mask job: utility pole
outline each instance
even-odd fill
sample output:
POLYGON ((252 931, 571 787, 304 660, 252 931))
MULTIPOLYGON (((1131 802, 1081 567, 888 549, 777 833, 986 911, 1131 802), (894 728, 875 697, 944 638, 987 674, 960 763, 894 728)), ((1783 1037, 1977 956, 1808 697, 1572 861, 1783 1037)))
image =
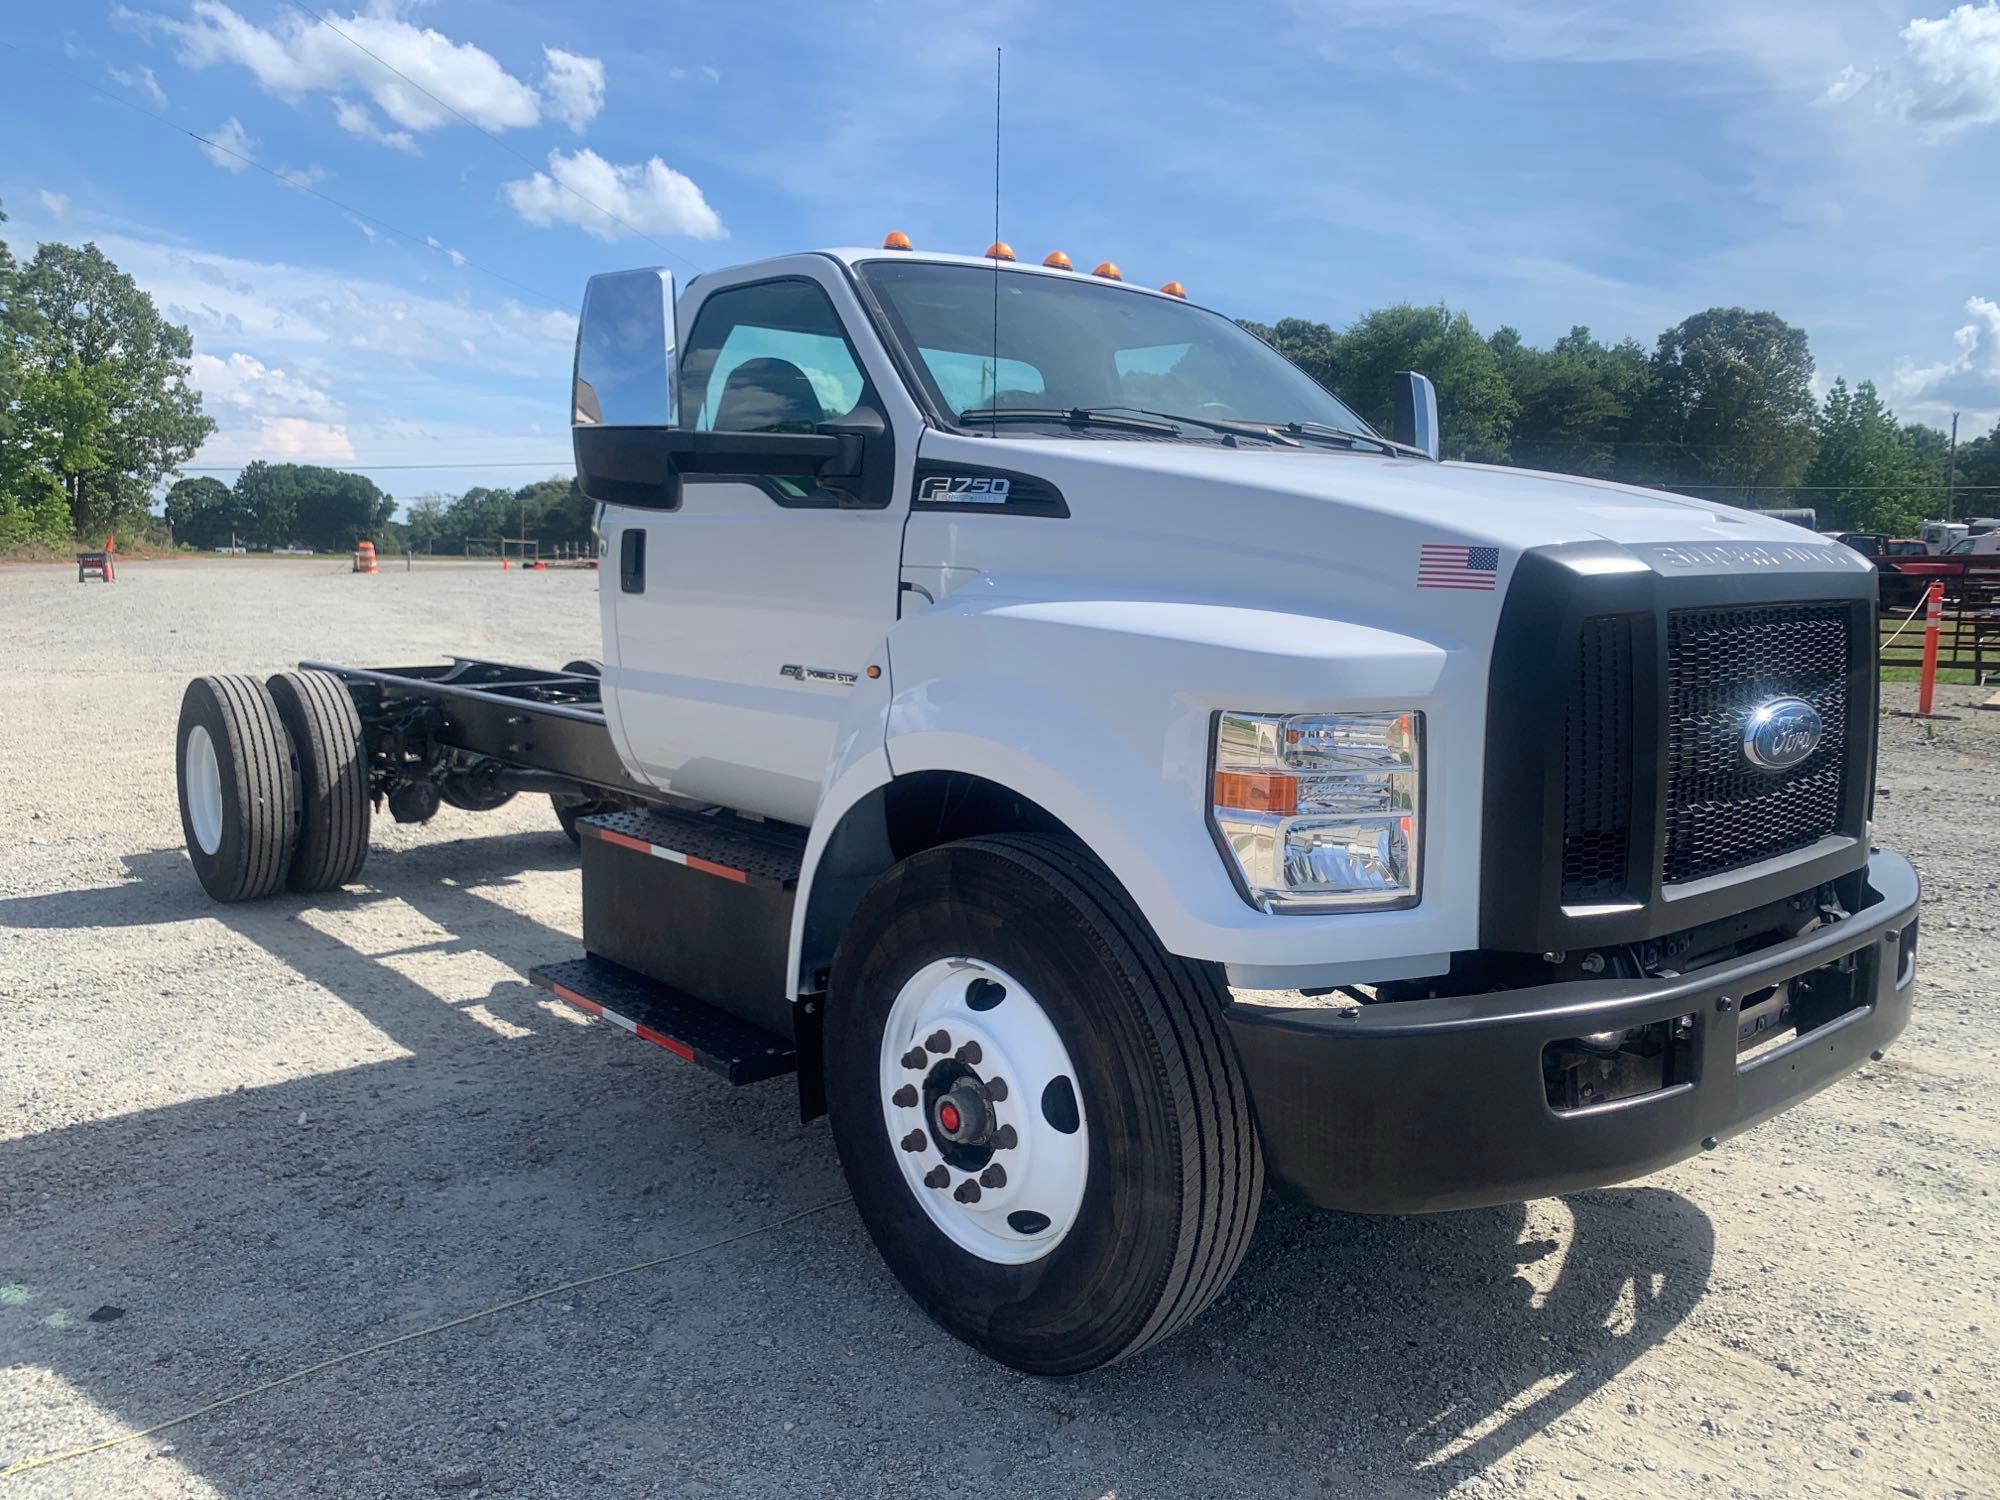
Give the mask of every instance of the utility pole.
POLYGON ((1953 412, 1948 452, 1947 475, 1947 487, 1944 520, 1949 521, 1954 520, 1955 474, 1955 456, 1959 417, 1959 413, 1953 412))

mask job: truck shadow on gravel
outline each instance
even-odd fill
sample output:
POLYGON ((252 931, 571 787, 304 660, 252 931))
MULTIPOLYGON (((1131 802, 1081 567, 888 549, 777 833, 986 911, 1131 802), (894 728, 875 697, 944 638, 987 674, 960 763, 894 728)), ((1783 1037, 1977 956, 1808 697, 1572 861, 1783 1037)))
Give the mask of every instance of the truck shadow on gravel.
MULTIPOLYGON (((1066 1383, 1014 1377, 936 1331, 890 1279, 847 1206, 683 1263, 535 1304, 259 1395, 145 1442, 47 1470, 23 1494, 118 1493, 159 1445, 226 1496, 428 1493, 476 1487, 489 1494, 913 1494, 942 1484, 1016 1494, 1439 1495, 1551 1428, 1598 1470, 1617 1459, 1618 1436, 1575 1409, 1670 1334, 1695 1306, 1709 1277, 1714 1232, 1699 1208, 1672 1192, 1638 1187, 1508 1208, 1404 1220, 1319 1215, 1271 1200, 1244 1268, 1216 1306, 1178 1337, 1125 1365, 1066 1383)), ((608 1031, 566 1020, 524 983, 497 979, 480 1002, 506 1035, 406 975, 395 960, 417 952, 481 953, 511 968, 574 951, 577 941, 498 900, 515 876, 574 862, 560 835, 523 834, 375 852, 364 890, 226 909, 203 898, 178 850, 130 855, 121 885, 0 901, 0 928, 113 928, 213 920, 352 1008, 395 1043, 401 1056, 43 1132, 0 1144, 0 1196, 7 1209, 0 1362, 50 1371, 85 1400, 49 1393, 43 1421, 9 1419, 0 1464, 143 1425, 363 1345, 572 1279, 706 1243, 844 1196, 825 1124, 798 1125, 786 1080, 738 1091, 608 1031), (443 934, 370 954, 333 937, 341 911, 394 897, 443 934)))

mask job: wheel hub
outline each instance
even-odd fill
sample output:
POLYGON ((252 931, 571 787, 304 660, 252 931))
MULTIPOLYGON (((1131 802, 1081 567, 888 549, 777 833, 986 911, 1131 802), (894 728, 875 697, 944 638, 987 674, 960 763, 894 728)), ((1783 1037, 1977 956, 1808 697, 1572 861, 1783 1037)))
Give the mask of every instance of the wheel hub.
POLYGON ((945 959, 929 964, 906 983, 894 1001, 881 1045, 884 1118, 907 1183, 927 1214, 956 1244, 987 1260, 1018 1264, 1048 1253, 1068 1230, 1080 1208, 1087 1169, 1087 1136, 1080 1109, 1047 1111, 1040 1104, 1046 1095, 1072 1101, 1078 1097, 1069 1055, 1046 1012, 1019 981, 976 959, 945 959))

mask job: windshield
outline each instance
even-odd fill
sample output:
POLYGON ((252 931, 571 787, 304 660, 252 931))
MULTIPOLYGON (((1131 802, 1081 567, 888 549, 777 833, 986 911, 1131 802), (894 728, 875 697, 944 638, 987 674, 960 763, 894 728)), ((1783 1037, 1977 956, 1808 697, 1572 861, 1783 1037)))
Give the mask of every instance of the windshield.
POLYGON ((895 336, 925 376, 936 404, 956 422, 969 411, 1131 409, 1212 421, 1318 424, 1369 433, 1362 419, 1278 353, 1225 317, 1191 305, 1083 278, 924 262, 869 261, 856 268, 884 310, 895 336))

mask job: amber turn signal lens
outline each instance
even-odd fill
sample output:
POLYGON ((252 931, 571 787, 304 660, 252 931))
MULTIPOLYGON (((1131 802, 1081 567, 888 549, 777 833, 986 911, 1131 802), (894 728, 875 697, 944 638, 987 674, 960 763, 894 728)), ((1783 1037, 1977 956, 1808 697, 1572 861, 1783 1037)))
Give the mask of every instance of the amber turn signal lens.
POLYGON ((1016 260, 1016 255, 1011 245, 1004 241, 997 241, 989 247, 985 253, 986 258, 1012 262, 1016 260))
POLYGON ((1167 295, 1184 300, 1188 297, 1185 287, 1179 281, 1170 281, 1162 285, 1160 291, 1167 295))
POLYGON ((913 248, 910 239, 903 231, 892 231, 886 235, 883 244, 883 248, 889 250, 909 251, 913 248))
POLYGON ((1218 808, 1289 816, 1297 812, 1298 778, 1292 776, 1217 771, 1214 778, 1213 801, 1218 808))
POLYGON ((1098 265, 1091 274, 1095 276, 1113 280, 1122 280, 1122 274, 1118 266, 1114 262, 1106 261, 1098 265))
POLYGON ((1044 259, 1042 263, 1044 267, 1068 271, 1072 269, 1072 264, 1069 257, 1063 252, 1058 249, 1049 253, 1044 259))

